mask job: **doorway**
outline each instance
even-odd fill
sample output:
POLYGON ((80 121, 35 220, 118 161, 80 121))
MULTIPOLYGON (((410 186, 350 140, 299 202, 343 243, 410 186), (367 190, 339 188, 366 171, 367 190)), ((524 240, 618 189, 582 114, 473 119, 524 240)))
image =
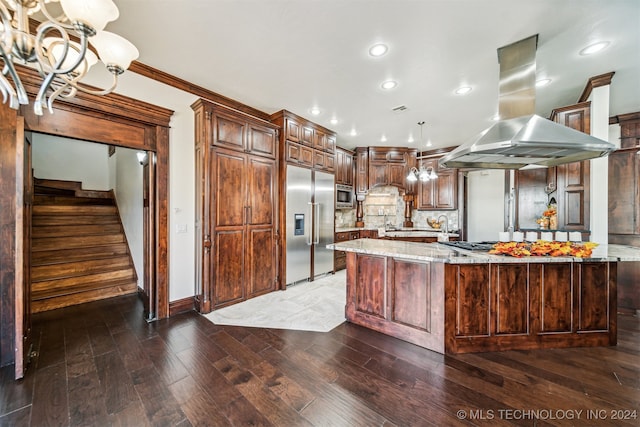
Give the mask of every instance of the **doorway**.
MULTIPOLYGON (((37 117, 28 105, 23 107, 17 112, 3 107, 3 142, 8 150, 3 158, 3 180, 8 185, 23 182, 23 158, 10 155, 20 145, 16 140, 16 132, 7 125, 24 122, 24 131, 60 136, 146 151, 154 154, 155 172, 153 177, 154 199, 152 216, 156 219, 151 231, 154 241, 153 266, 154 279, 152 285, 154 292, 148 302, 155 307, 155 319, 165 318, 169 316, 168 285, 168 227, 169 155, 169 124, 173 111, 117 94, 101 96, 80 93, 73 99, 61 100, 55 104, 53 113, 37 117)), ((22 332, 18 325, 23 324, 24 312, 21 303, 27 298, 24 280, 13 280, 24 277, 23 258, 7 256, 3 263, 3 275, 0 286, 3 293, 16 297, 6 303, 10 305, 3 313, 0 360, 5 364, 14 362, 29 349, 24 349, 22 332)), ((23 235, 18 229, 23 223, 15 218, 21 218, 25 208, 23 204, 15 204, 16 194, 0 194, 2 205, 11 207, 11 212, 6 212, 4 225, 14 238, 23 235)), ((39 75, 36 70, 20 69, 21 77, 31 97, 36 95, 30 90, 38 88, 39 75)), ((2 248, 2 253, 16 253, 9 244, 2 248)), ((21 378, 22 374, 16 371, 16 377, 21 378)))

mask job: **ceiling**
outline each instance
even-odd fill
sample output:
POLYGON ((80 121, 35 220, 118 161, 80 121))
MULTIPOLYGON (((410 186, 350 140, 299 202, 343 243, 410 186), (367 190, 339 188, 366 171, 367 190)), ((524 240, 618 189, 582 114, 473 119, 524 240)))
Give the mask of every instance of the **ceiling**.
POLYGON ((547 118, 553 108, 576 103, 590 77, 614 71, 611 89, 610 116, 640 111, 640 0, 214 0, 155 0, 116 0, 121 17, 106 28, 131 40, 141 52, 138 61, 268 113, 286 109, 338 132, 338 145, 348 148, 371 145, 416 147, 420 150, 459 145, 489 126, 497 111, 499 67, 496 49, 538 33, 537 79, 550 78, 553 82, 536 90, 536 113, 547 118), (603 51, 587 57, 578 51, 600 39, 611 43, 603 51), (389 45, 388 54, 377 59, 368 55, 368 48, 378 41, 389 45), (383 90, 380 85, 387 78, 399 82, 394 90, 383 90), (464 97, 454 93, 462 85, 473 89, 464 97), (311 108, 320 108, 320 115, 312 116, 311 108), (397 106, 407 106, 403 112, 392 111, 397 106))

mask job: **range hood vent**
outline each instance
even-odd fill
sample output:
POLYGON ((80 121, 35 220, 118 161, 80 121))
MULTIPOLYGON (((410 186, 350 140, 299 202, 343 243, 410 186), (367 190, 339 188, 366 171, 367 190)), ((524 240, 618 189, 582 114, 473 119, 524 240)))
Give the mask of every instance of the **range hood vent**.
POLYGON ((535 53, 537 46, 537 35, 509 45, 498 49, 498 57, 500 64, 499 116, 503 119, 482 132, 471 140, 452 151, 439 160, 439 164, 444 167, 460 168, 519 169, 529 165, 552 166, 605 156, 617 148, 612 144, 534 114, 535 106, 535 53))

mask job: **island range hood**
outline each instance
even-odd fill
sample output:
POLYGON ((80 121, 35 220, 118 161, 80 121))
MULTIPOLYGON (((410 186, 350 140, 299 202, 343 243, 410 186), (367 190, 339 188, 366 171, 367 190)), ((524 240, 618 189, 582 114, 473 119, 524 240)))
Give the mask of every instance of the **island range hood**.
POLYGON ((529 165, 552 166, 605 156, 616 149, 615 145, 554 122, 535 114, 535 78, 536 66, 535 59, 538 35, 535 35, 497 50, 500 68, 499 113, 501 120, 482 132, 471 140, 455 149, 440 159, 439 164, 444 167, 459 168, 518 169, 529 165))

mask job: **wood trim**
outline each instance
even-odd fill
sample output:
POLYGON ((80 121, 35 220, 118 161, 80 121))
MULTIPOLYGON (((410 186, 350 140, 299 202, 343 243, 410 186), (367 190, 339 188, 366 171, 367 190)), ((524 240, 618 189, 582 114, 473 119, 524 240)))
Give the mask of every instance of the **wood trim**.
POLYGON ((553 121, 557 121, 555 119, 558 114, 563 112, 581 109, 582 108, 590 108, 591 101, 585 101, 579 103, 560 107, 553 109, 550 115, 549 119, 553 121))
POLYGON ((593 89, 599 87, 609 85, 611 84, 612 78, 615 72, 607 73, 592 77, 589 79, 585 88, 578 101, 579 102, 584 102, 588 100, 590 96, 593 89))
MULTIPOLYGON (((14 362, 14 346, 16 329, 15 318, 15 293, 16 265, 14 257, 16 250, 16 209, 17 191, 1 191, 0 196, 0 296, 0 357, 0 366, 4 366, 14 362)), ((16 144, 16 136, 18 121, 17 112, 9 108, 8 104, 4 103, 0 105, 0 182, 5 190, 16 189, 17 174, 21 173, 22 167, 17 165, 16 144)))
POLYGON ((179 300, 171 301, 169 304, 169 318, 177 314, 195 310, 195 297, 191 297, 187 297, 179 300))
POLYGON ((231 108, 266 121, 270 120, 269 114, 204 88, 137 61, 133 61, 127 71, 133 72, 140 75, 159 82, 184 91, 218 104, 231 108))

